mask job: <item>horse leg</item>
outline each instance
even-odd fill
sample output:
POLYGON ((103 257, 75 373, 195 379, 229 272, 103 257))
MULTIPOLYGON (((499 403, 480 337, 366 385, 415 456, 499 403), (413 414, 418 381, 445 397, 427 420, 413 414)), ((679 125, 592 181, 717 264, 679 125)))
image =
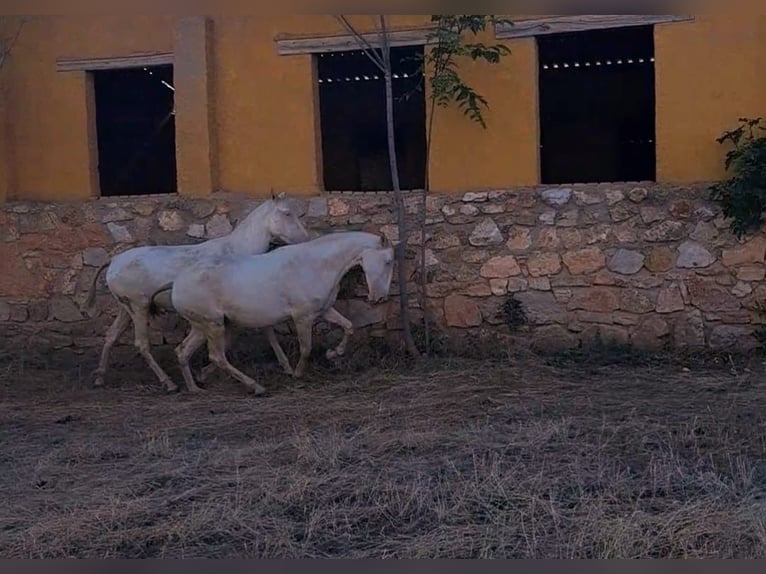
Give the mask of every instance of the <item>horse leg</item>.
POLYGON ((312 344, 312 334, 314 318, 309 319, 303 319, 295 322, 296 330, 300 347, 300 359, 295 369, 294 374, 296 378, 302 377, 306 367, 311 350, 312 344))
POLYGON ((203 382, 207 381, 212 374, 217 368, 215 364, 211 362, 202 369, 200 373, 200 381, 203 382))
POLYGON ((201 382, 205 382, 209 380, 213 373, 217 368, 217 367, 214 363, 210 362, 201 369, 199 378, 201 382))
POLYGON ((98 367, 94 374, 95 378, 94 383, 95 388, 104 386, 104 378, 107 368, 110 351, 116 342, 129 325, 131 317, 126 308, 121 304, 119 304, 116 318, 106 333, 104 345, 101 353, 98 367))
POLYGON ((285 373, 292 376, 294 373, 289 361, 280 344, 276 337, 273 327, 266 327, 266 332, 268 340, 277 358, 285 373))
POLYGON ((253 379, 237 369, 229 363, 225 353, 226 349, 225 327, 221 325, 210 329, 208 333, 208 350, 211 361, 217 366, 228 373, 229 375, 243 383, 247 388, 251 392, 257 396, 265 393, 266 389, 260 385, 253 379))
POLYGON ((150 352, 150 346, 148 334, 148 322, 149 316, 147 307, 141 307, 132 312, 131 315, 134 325, 134 333, 135 339, 134 343, 139 352, 144 358, 149 366, 162 384, 166 387, 167 391, 171 393, 177 391, 178 387, 159 365, 150 352))
POLYGON ((335 309, 331 307, 323 315, 324 320, 339 326, 345 331, 342 339, 338 346, 334 350, 330 349, 327 350, 326 355, 327 359, 331 360, 345 354, 346 349, 350 336, 354 334, 354 331, 352 322, 342 315, 335 309))
MULTIPOLYGON (((211 362, 203 368, 200 373, 200 382, 206 382, 212 374, 218 367, 213 363, 211 362)), ((225 333, 225 341, 226 349, 230 349, 236 337, 236 329, 229 327, 225 333)))
POLYGON ((189 364, 190 359, 193 355, 205 342, 206 338, 204 332, 192 325, 191 330, 185 339, 175 350, 187 388, 192 393, 200 393, 204 391, 196 383, 193 377, 189 364))

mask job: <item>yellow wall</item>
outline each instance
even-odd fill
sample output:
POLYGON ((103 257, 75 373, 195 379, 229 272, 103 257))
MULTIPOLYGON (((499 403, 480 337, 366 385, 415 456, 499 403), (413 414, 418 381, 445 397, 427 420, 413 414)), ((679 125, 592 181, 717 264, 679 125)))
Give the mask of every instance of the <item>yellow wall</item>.
POLYGON ((28 17, 7 64, 8 96, 8 112, 10 116, 9 144, 13 147, 12 176, 14 186, 9 195, 25 199, 78 199, 92 195, 91 160, 89 148, 86 74, 82 72, 56 72, 56 59, 63 57, 111 57, 146 51, 172 51, 173 18, 131 16, 133 17, 28 17))
MULTIPOLYGON (((218 163, 217 181, 222 189, 262 195, 273 189, 312 195, 321 189, 321 152, 317 137, 318 127, 315 77, 311 55, 278 56, 274 38, 279 34, 317 34, 343 31, 331 16, 245 17, 215 18, 213 30, 213 61, 212 126, 218 163)), ((5 178, 14 197, 26 199, 78 199, 98 193, 88 133, 89 113, 85 72, 56 72, 55 60, 60 57, 110 57, 142 52, 172 52, 175 18, 131 16, 93 17, 30 17, 4 70, 9 131, 5 145, 6 171, 0 167, 0 189, 5 178)), ((658 179, 665 181, 698 181, 722 176, 723 149, 714 140, 725 129, 734 126, 738 117, 766 112, 766 79, 762 72, 766 59, 766 16, 699 16, 696 22, 659 25, 656 29, 658 179)), ((437 110, 430 175, 434 191, 537 184, 539 178, 536 49, 534 38, 507 42, 513 53, 499 66, 476 64, 464 66, 464 77, 490 101, 485 131, 454 109, 437 110)), ((428 16, 392 16, 392 28, 426 24, 428 16)), ((372 29, 372 17, 362 16, 352 19, 359 29, 372 29)), ((15 21, 4 17, 0 22, 5 30, 15 21)))
MULTIPOLYGON (((256 17, 216 18, 214 28, 216 51, 214 66, 216 73, 215 92, 220 178, 221 187, 227 190, 266 194, 273 188, 297 194, 316 193, 321 189, 321 151, 318 139, 318 112, 315 77, 312 55, 279 56, 274 40, 278 34, 343 33, 342 27, 330 16, 286 16, 268 18, 256 17)), ((391 17, 391 27, 419 26, 427 22, 427 17, 419 16, 391 17)), ((370 16, 351 17, 352 24, 361 31, 372 30, 373 20, 370 16)))
POLYGON ((314 131, 314 87, 311 56, 279 57, 273 39, 281 25, 272 19, 253 17, 216 18, 214 25, 215 53, 213 66, 215 70, 216 123, 218 131, 219 184, 225 190, 256 193, 262 195, 269 193, 271 187, 293 193, 315 193, 319 188, 316 157, 318 152, 314 131))
POLYGON ((664 181, 701 181, 717 179, 725 175, 723 162, 726 149, 714 141, 724 131, 738 126, 739 117, 757 117, 766 113, 766 15, 731 14, 696 17, 695 22, 658 25, 655 29, 656 79, 657 179, 664 181))
MULTIPOLYGON (((216 112, 218 121, 221 186, 225 189, 267 193, 271 186, 296 193, 318 191, 321 187, 321 151, 317 137, 318 130, 314 72, 311 55, 279 56, 273 41, 278 34, 306 34, 343 33, 341 26, 331 16, 289 16, 278 18, 246 18, 216 19, 216 112)), ((435 118, 430 176, 432 189, 442 191, 486 187, 535 184, 538 178, 536 52, 534 39, 507 42, 513 53, 506 65, 490 66, 484 63, 466 66, 464 78, 490 102, 486 130, 472 123, 454 109, 438 109, 435 118)), ((425 25, 428 21, 428 16, 392 16, 389 21, 392 27, 404 28, 425 25)), ((369 15, 349 18, 359 31, 373 31, 374 21, 369 15)), ((490 36, 485 41, 494 42, 490 36)))
MULTIPOLYGON (((451 191, 481 188, 533 185, 539 181, 539 138, 537 84, 537 56, 536 43, 533 37, 506 42, 512 53, 501 64, 471 63, 462 65, 461 74, 462 78, 487 100, 489 107, 484 113, 486 129, 470 120, 455 106, 437 108, 434 123, 430 177, 432 190, 451 191)), ((483 40, 488 43, 496 41, 489 37, 483 40)))

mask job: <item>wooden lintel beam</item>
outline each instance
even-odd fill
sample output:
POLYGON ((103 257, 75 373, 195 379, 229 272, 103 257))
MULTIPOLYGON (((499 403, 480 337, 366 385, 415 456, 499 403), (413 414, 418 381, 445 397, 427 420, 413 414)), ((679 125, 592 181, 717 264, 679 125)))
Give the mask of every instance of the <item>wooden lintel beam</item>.
POLYGON ((495 39, 511 39, 561 33, 613 28, 693 21, 695 17, 688 15, 573 15, 571 16, 561 16, 537 18, 517 21, 512 25, 501 24, 495 27, 495 39))
MULTIPOLYGON (((358 38, 351 34, 341 34, 341 35, 306 37, 279 37, 275 39, 279 55, 292 55, 336 52, 361 49, 358 38)), ((433 30, 429 28, 421 28, 409 30, 395 30, 389 32, 390 44, 393 47, 419 45, 424 45, 428 43, 428 36, 433 30)), ((375 32, 360 34, 373 48, 381 48, 379 33, 375 32)))
POLYGON ((56 62, 57 71, 61 72, 80 71, 90 71, 144 67, 173 64, 174 60, 174 53, 150 53, 148 54, 136 54, 127 56, 103 58, 59 58, 56 62))

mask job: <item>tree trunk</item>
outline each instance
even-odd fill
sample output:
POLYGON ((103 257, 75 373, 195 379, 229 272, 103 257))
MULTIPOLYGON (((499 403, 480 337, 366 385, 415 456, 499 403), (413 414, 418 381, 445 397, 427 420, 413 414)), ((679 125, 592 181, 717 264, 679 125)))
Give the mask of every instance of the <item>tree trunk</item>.
POLYGON ((407 289, 407 279, 405 265, 405 256, 407 240, 407 235, 404 204, 399 179, 395 140, 394 114, 392 84, 392 67, 390 55, 390 49, 384 16, 380 16, 383 59, 385 66, 385 86, 388 150, 392 184, 394 192, 399 241, 395 249, 398 272, 398 285, 400 293, 400 311, 405 345, 409 354, 416 358, 421 356, 415 344, 412 334, 409 316, 409 299, 407 289))
MULTIPOLYGON (((426 265, 426 243, 427 231, 426 227, 427 211, 427 197, 429 188, 427 179, 426 177, 420 208, 419 220, 420 230, 420 274, 419 278, 420 296, 420 304, 423 315, 424 352, 427 357, 430 355, 430 333, 429 320, 427 306, 427 294, 428 272, 426 265)), ((426 170, 428 170, 428 164, 426 164, 426 170)))
POLYGON ((420 265, 421 269, 420 284, 420 300, 424 318, 424 335, 425 353, 427 357, 430 356, 431 345, 430 336, 430 327, 427 309, 427 291, 426 242, 427 231, 426 227, 427 211, 427 197, 430 192, 430 169, 431 147, 433 127, 436 104, 436 99, 432 95, 430 99, 430 106, 426 131, 426 148, 425 159, 424 190, 421 205, 421 210, 420 235, 421 239, 420 254, 420 265))

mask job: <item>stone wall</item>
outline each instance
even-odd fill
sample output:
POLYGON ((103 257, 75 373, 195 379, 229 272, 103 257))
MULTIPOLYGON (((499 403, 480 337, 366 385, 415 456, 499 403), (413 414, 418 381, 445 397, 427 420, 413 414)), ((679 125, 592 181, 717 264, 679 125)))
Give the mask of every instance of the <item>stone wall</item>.
MULTIPOLYGON (((663 346, 749 349, 756 343, 751 331, 763 320, 755 307, 766 298, 766 237, 763 233, 736 241, 716 206, 708 201, 706 187, 686 188, 652 184, 644 186, 608 184, 471 192, 456 196, 435 195, 427 197, 428 310, 439 331, 448 336, 480 330, 510 333, 502 307, 510 295, 521 303, 530 322, 523 339, 542 350, 576 347, 598 339, 650 348, 663 346)), ((98 266, 114 253, 134 245, 188 243, 223 235, 258 201, 224 194, 202 200, 160 196, 66 204, 11 203, 0 207, 0 327, 5 345, 33 345, 43 348, 98 346, 116 306, 102 287, 96 318, 83 318, 77 306, 98 266)), ((393 239, 397 236, 390 194, 336 194, 296 201, 309 228, 321 232, 346 229, 380 230, 393 239)), ((358 327, 399 329, 396 301, 372 309, 361 299, 339 301, 338 308, 351 316, 358 327)), ((179 341, 185 327, 167 315, 153 334, 154 343, 179 341)), ((419 237, 411 237, 408 264, 411 292, 415 295, 418 269, 415 257, 419 237)), ((412 193, 406 196, 407 217, 414 219, 422 196, 412 193)))

